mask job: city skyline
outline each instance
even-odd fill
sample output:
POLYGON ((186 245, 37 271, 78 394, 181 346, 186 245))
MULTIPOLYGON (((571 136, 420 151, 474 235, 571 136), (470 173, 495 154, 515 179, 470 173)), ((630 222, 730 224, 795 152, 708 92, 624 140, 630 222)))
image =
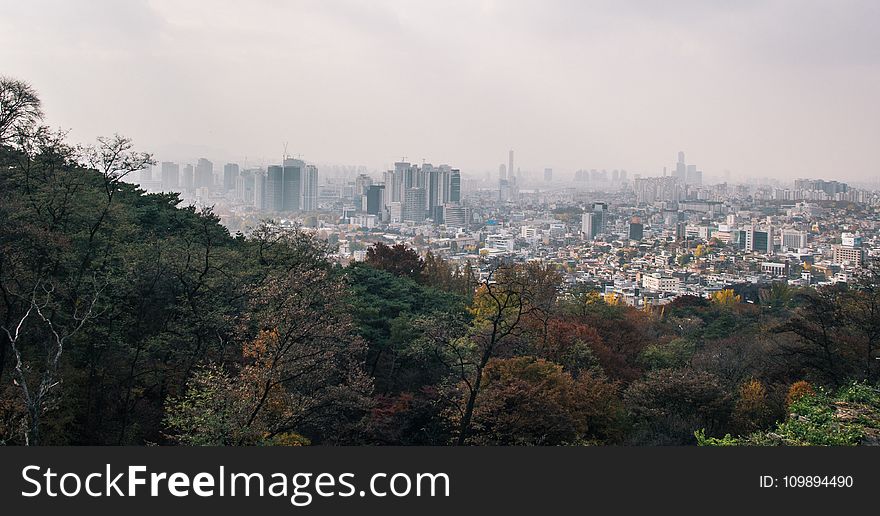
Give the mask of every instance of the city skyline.
POLYGON ((465 176, 495 171, 509 149, 516 149, 517 166, 533 175, 552 167, 556 179, 581 168, 622 169, 654 176, 675 163, 674 153, 681 148, 711 178, 729 170, 734 177, 793 179, 807 177, 876 182, 880 160, 874 143, 880 131, 880 109, 872 97, 880 78, 876 66, 880 44, 872 26, 879 8, 870 2, 812 3, 777 1, 718 7, 695 2, 671 2, 659 8, 643 2, 450 2, 440 8, 417 2, 301 2, 246 9, 233 3, 107 2, 77 3, 38 1, 0 5, 0 52, 5 74, 26 79, 42 92, 49 123, 71 129, 71 139, 81 142, 118 131, 164 160, 180 162, 197 155, 227 161, 273 164, 282 154, 282 142, 319 163, 351 163, 385 171, 405 151, 412 162, 457 163, 465 176))

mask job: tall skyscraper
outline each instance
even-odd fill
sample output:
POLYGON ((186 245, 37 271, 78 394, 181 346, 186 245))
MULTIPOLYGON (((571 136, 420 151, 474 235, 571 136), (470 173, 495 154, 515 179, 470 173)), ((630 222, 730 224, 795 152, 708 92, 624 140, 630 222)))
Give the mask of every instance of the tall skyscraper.
POLYGON ((427 206, 426 207, 429 218, 435 218, 434 209, 441 206, 442 200, 440 197, 440 187, 443 183, 443 179, 441 177, 442 173, 439 168, 430 167, 425 170, 425 178, 427 185, 425 194, 427 206))
POLYGON ((362 196, 365 194, 368 187, 373 184, 372 178, 367 174, 359 174, 355 179, 355 187, 354 196, 362 196))
POLYGON ((596 233, 594 226, 594 213, 590 212, 582 213, 581 231, 583 238, 587 240, 591 240, 595 237, 596 233))
POLYGON ((234 163, 228 163, 224 165, 223 188, 226 193, 235 189, 236 180, 238 177, 240 172, 239 165, 234 163))
POLYGON ((259 170, 252 170, 242 170, 235 182, 234 199, 240 202, 248 204, 254 204, 255 180, 255 175, 259 170))
MULTIPOLYGON (((384 203, 384 208, 389 211, 390 204, 393 200, 392 198, 394 194, 394 189, 398 187, 395 177, 395 170, 386 170, 383 177, 385 186, 384 203)), ((399 199, 399 192, 398 197, 399 199)))
POLYGON ((594 237, 605 232, 606 224, 607 226, 608 211, 608 207, 607 203, 597 202, 593 204, 593 213, 592 226, 593 234, 590 236, 594 237))
POLYGON ((553 172, 552 168, 545 168, 544 171, 544 181, 547 182, 551 182, 552 180, 553 172))
POLYGON ((499 179, 499 201, 504 202, 508 201, 510 198, 510 187, 508 179, 499 179))
POLYGON ((318 199, 318 170, 316 166, 312 165, 307 165, 305 168, 305 172, 303 180, 301 209, 304 211, 315 211, 318 207, 317 203, 318 199))
POLYGON ((194 185, 195 189, 206 188, 210 190, 213 189, 214 184, 213 163, 205 158, 200 158, 197 163, 195 171, 195 183, 194 185))
POLYGON ((148 164, 144 168, 140 170, 139 177, 140 184, 144 184, 152 182, 152 166, 148 164))
POLYGON ((172 162, 162 162, 161 167, 161 174, 162 190, 166 192, 175 191, 179 188, 179 164, 172 162))
POLYGON ((377 215, 381 215, 384 208, 385 185, 370 185, 367 189, 365 198, 366 200, 366 208, 365 210, 367 214, 377 215))
POLYGON ((283 160, 282 171, 282 182, 281 205, 278 211, 296 211, 301 209, 301 203, 303 176, 305 166, 304 162, 298 159, 292 159, 288 158, 283 160))
POLYGON ((516 176, 514 166, 514 151, 510 149, 509 153, 508 168, 508 175, 512 178, 516 178, 516 176))
POLYGON ((674 176, 681 184, 685 184, 687 177, 687 166, 685 162, 685 156, 683 151, 679 151, 678 154, 678 162, 677 160, 674 176))
POLYGON ((269 211, 267 204, 267 175, 265 171, 261 170, 257 170, 254 174, 254 207, 259 211, 269 211))
POLYGON ((449 202, 456 203, 461 203, 461 174, 459 169, 452 169, 450 175, 449 202))
MULTIPOLYGON (((407 209, 414 210, 413 200, 407 197, 412 189, 421 189, 422 193, 414 192, 416 196, 424 202, 422 209, 426 217, 439 221, 443 219, 443 205, 452 202, 461 202, 461 177, 459 169, 454 169, 444 163, 436 167, 429 163, 424 163, 420 166, 402 161, 395 163, 394 169, 384 172, 384 190, 383 201, 385 210, 391 212, 392 203, 399 203, 401 212, 406 214, 409 220, 417 220, 407 209)), ((367 201, 362 199, 361 206, 366 206, 367 201)), ((364 184, 369 185, 365 180, 364 184)), ((392 216, 392 221, 396 218, 392 216)))
POLYGON ((186 192, 192 192, 194 189, 194 167, 190 164, 186 164, 183 170, 182 178, 180 182, 180 187, 186 192))
POLYGON ((442 205, 448 201, 448 193, 450 170, 449 165, 441 165, 436 168, 426 164, 425 169, 427 192, 427 213, 429 217, 436 220, 442 218, 442 205))
POLYGON ((283 204, 283 184, 284 170, 283 166, 275 165, 270 165, 267 169, 265 180, 264 197, 263 195, 262 209, 269 212, 281 211, 283 204))
POLYGON ((393 173, 386 176, 386 189, 388 189, 389 202, 398 202, 403 203, 406 189, 414 186, 414 175, 413 168, 409 162, 395 162, 393 173), (389 178, 392 181, 389 183, 389 178))

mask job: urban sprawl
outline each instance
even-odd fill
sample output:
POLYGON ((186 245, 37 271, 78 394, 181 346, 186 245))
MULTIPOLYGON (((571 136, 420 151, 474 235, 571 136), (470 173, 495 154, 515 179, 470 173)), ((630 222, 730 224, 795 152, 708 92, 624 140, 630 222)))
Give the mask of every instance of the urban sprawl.
POLYGON ((795 287, 851 282, 870 258, 880 255, 880 192, 871 188, 855 188, 837 180, 799 179, 788 183, 766 179, 763 183, 732 180, 728 172, 711 185, 680 151, 673 166, 652 177, 615 170, 584 169, 556 178, 552 169, 525 174, 515 166, 512 150, 496 174, 464 178, 459 170, 448 165, 414 164, 402 158, 391 170, 370 173, 363 167, 320 166, 286 156, 278 165, 250 169, 231 162, 219 168, 203 157, 194 165, 162 162, 131 179, 148 192, 179 192, 184 203, 211 207, 230 231, 247 233, 266 219, 275 231, 310 231, 339 245, 335 258, 342 263, 365 260, 367 249, 375 243, 402 244, 470 269, 482 280, 498 261, 552 264, 564 273, 565 289, 591 288, 616 302, 638 307, 664 304, 681 295, 707 296, 731 288, 747 302, 756 301, 762 285, 783 281, 795 287))

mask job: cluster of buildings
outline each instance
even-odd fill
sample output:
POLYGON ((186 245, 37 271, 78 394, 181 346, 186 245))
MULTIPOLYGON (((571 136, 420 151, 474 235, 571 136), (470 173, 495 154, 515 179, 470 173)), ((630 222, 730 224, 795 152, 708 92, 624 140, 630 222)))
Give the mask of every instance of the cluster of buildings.
POLYGON ((524 174, 515 164, 512 150, 506 163, 500 165, 497 178, 463 178, 460 169, 448 165, 414 164, 403 159, 381 173, 353 167, 327 167, 319 182, 318 167, 290 157, 264 169, 242 169, 231 163, 216 171, 206 158, 180 169, 176 163, 162 163, 158 176, 146 170, 140 184, 145 188, 181 191, 184 198, 211 204, 229 229, 244 231, 269 218, 278 230, 302 227, 338 244, 335 258, 342 262, 365 259, 366 249, 377 242, 404 243, 424 253, 429 252, 484 275, 496 261, 548 263, 563 272, 565 289, 594 288, 632 306, 663 304, 681 295, 708 296, 727 287, 740 290, 746 300, 753 300, 762 286, 781 281, 797 287, 853 281, 871 261, 880 257, 880 192, 855 188, 838 181, 798 179, 782 190, 790 194, 776 195, 780 188, 763 184, 704 183, 702 171, 687 163, 680 152, 672 173, 655 177, 629 176, 625 171, 579 170, 567 181, 553 178, 553 169, 524 174))
POLYGON ((220 169, 216 169, 212 161, 201 157, 195 165, 187 164, 182 167, 176 162, 161 162, 158 174, 154 175, 152 166, 141 170, 137 179, 140 186, 148 191, 179 192, 184 199, 207 204, 218 204, 250 208, 261 213, 267 213, 318 210, 318 169, 313 165, 307 164, 299 159, 285 158, 280 165, 271 165, 266 168, 241 169, 238 163, 227 163, 220 169))

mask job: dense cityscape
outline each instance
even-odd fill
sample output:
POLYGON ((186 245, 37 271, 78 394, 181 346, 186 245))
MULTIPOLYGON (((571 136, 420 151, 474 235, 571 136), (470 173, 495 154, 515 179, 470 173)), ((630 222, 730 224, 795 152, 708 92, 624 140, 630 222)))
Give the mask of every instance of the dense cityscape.
POLYGON ((727 172, 715 183, 704 182, 703 173, 679 151, 673 167, 662 167, 662 175, 651 176, 620 170, 583 169, 562 175, 550 168, 525 174, 515 163, 512 149, 495 176, 463 176, 458 167, 398 161, 390 171, 368 172, 365 167, 327 166, 327 170, 286 155, 279 165, 246 169, 233 162, 218 166, 202 157, 194 165, 163 162, 136 172, 128 179, 149 192, 179 192, 185 203, 211 207, 231 231, 248 233, 266 219, 279 231, 299 227, 334 243, 338 262, 365 261, 368 248, 377 242, 402 245, 443 258, 458 267, 477 268, 484 278, 497 258, 516 263, 537 262, 564 270, 564 288, 587 284, 629 306, 663 305, 684 294, 706 297, 730 287, 755 303, 759 286, 781 281, 797 288, 850 282, 868 260, 880 254, 880 193, 875 189, 855 188, 839 180, 799 179, 789 182, 734 181, 727 172))
POLYGON ((0 445, 197 446, 880 446, 880 136, 878 6, 870 2, 652 2, 513 0, 256 2, 45 0, 0 6, 0 445))

